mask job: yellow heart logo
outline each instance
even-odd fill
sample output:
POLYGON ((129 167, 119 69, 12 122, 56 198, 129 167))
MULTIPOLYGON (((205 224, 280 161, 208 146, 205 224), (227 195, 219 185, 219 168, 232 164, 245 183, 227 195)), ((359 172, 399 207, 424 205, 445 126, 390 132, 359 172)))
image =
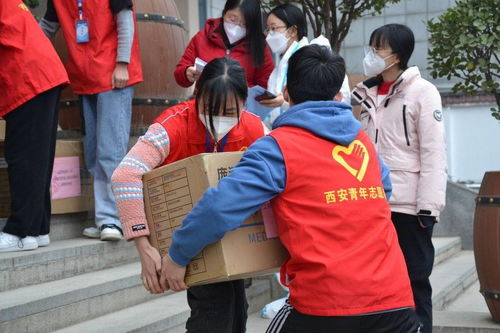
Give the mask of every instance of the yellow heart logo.
POLYGON ((360 140, 355 140, 346 147, 338 145, 333 149, 332 154, 333 158, 341 165, 350 173, 360 181, 362 181, 365 175, 369 161, 369 155, 367 150, 365 146, 360 140), (361 166, 357 169, 349 164, 339 153, 343 153, 346 155, 353 155, 361 159, 362 159, 361 166))

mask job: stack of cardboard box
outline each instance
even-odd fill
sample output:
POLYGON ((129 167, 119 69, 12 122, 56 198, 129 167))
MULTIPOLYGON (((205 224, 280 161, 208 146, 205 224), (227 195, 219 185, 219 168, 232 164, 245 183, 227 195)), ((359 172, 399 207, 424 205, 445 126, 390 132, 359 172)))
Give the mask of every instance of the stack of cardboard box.
MULTIPOLYGON (((52 214, 59 214, 81 212, 87 211, 93 209, 93 197, 92 180, 84 166, 82 141, 78 140, 57 140, 56 147, 56 158, 55 163, 59 164, 58 172, 62 175, 67 175, 67 180, 62 177, 53 177, 53 186, 56 185, 60 188, 63 187, 71 187, 70 191, 62 191, 63 194, 58 196, 60 198, 52 200, 52 214), (74 157, 73 164, 69 164, 60 159, 70 157, 74 157), (77 170, 75 171, 75 162, 77 170)), ((10 202, 11 204, 7 169, 8 166, 5 159, 4 143, 5 135, 5 120, 0 120, 0 218, 8 217, 10 213, 10 202)))

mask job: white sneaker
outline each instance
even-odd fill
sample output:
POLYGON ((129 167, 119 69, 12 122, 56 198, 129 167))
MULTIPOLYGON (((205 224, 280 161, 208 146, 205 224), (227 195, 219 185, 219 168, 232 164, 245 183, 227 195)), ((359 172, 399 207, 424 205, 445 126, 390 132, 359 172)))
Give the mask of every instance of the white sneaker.
POLYGON ((118 241, 123 239, 123 234, 121 228, 115 225, 111 224, 105 224, 100 227, 101 230, 100 235, 100 239, 104 241, 118 241))
POLYGON ((100 230, 96 227, 88 227, 83 230, 83 235, 90 238, 100 238, 100 234, 101 234, 100 230))
POLYGON ((6 233, 0 233, 0 252, 5 252, 22 251, 33 250, 38 248, 38 244, 35 237, 27 236, 21 239, 20 237, 6 233))
POLYGON ((49 245, 50 243, 50 239, 48 234, 46 235, 39 235, 36 239, 37 242, 39 247, 45 247, 49 245))

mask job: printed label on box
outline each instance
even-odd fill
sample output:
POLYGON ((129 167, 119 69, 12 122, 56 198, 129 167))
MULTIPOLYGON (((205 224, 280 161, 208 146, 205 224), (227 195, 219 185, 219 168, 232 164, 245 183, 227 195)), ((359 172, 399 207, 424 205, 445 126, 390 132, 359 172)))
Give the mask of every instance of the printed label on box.
MULTIPOLYGON (((193 206, 187 175, 186 169, 182 168, 168 173, 148 181, 148 185, 153 186, 148 192, 150 209, 152 216, 153 227, 158 244, 160 254, 163 256, 168 252, 168 248, 172 241, 171 237, 174 230, 181 225, 183 219, 189 212, 193 206)), ((190 274, 196 274, 206 272, 205 258, 202 251, 198 257, 189 264, 187 269, 190 274)))
POLYGON ((80 168, 78 156, 73 156, 69 157, 61 157, 55 158, 51 183, 51 199, 61 199, 81 196, 80 168))

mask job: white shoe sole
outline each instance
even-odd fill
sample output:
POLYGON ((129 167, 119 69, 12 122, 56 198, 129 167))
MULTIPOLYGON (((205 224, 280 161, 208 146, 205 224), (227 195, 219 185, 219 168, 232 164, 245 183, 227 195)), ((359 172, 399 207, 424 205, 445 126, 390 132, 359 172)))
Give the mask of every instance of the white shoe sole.
POLYGON ((38 248, 38 244, 32 244, 34 245, 25 246, 21 248, 17 246, 16 246, 0 249, 0 252, 10 252, 25 251, 29 251, 34 250, 38 248))
POLYGON ((100 239, 103 241, 119 241, 123 239, 123 236, 115 234, 106 234, 102 232, 101 231, 100 239))
POLYGON ((89 232, 83 231, 83 235, 87 237, 95 239, 99 239, 101 237, 100 234, 93 233, 89 232))

